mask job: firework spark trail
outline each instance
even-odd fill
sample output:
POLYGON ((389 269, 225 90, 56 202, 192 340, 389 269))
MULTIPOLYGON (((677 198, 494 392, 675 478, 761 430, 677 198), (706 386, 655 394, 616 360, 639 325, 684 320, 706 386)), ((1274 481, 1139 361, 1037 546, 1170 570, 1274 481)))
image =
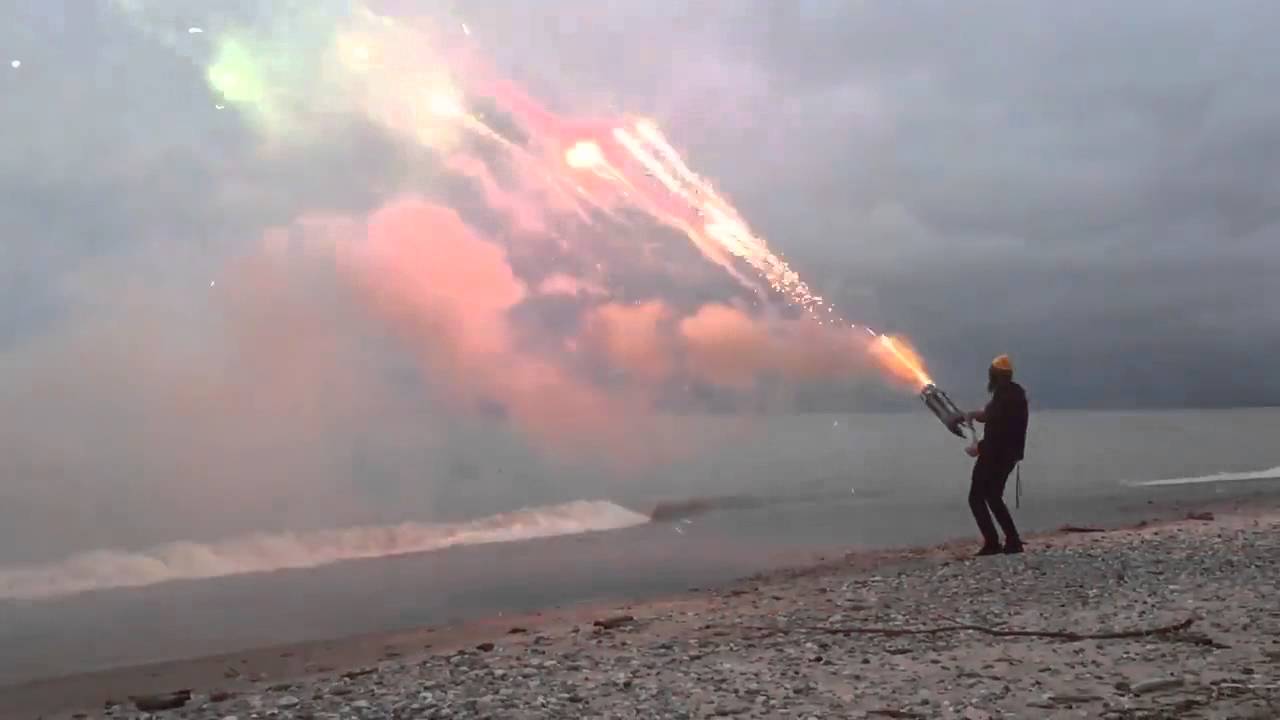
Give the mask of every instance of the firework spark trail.
POLYGON ((887 369, 896 374, 905 381, 913 382, 922 388, 933 383, 932 378, 925 372, 923 361, 914 350, 906 347, 901 339, 886 335, 877 335, 877 347, 873 348, 872 353, 880 356, 887 369))
MULTIPOLYGON (((707 227, 714 227, 731 241, 736 254, 746 259, 769 278, 775 290, 788 293, 804 308, 810 311, 823 305, 823 298, 812 293, 806 284, 779 258, 769 251, 763 240, 754 234, 734 208, 717 194, 709 183, 701 178, 690 169, 652 121, 642 120, 635 123, 635 130, 642 138, 658 151, 684 182, 693 187, 693 196, 706 198, 715 222, 707 227)), ((699 215, 708 214, 704 209, 699 215)))
MULTIPOLYGON (((642 120, 635 123, 636 132, 658 151, 667 164, 686 185, 671 190, 692 203, 702 203, 695 205, 698 216, 711 218, 706 224, 706 233, 721 242, 729 251, 746 260, 769 280, 775 290, 790 297, 793 302, 812 315, 820 324, 825 321, 818 312, 824 308, 829 315, 835 312, 784 261, 769 250, 764 240, 754 233, 734 207, 717 194, 710 184, 693 172, 652 121, 642 120)), ((881 334, 863 326, 876 340, 870 351, 890 373, 921 388, 934 382, 924 368, 923 360, 899 338, 881 334)), ((643 153, 643 162, 647 168, 657 165, 655 158, 632 141, 623 144, 636 155, 643 153)), ((671 173, 665 169, 657 175, 668 188, 675 182, 671 173)), ((620 139, 632 137, 621 129, 617 134, 620 139)), ((860 327, 849 322, 851 328, 860 327)))
MULTIPOLYGON (((651 120, 639 120, 634 123, 634 133, 621 126, 613 128, 610 134, 620 148, 667 192, 666 199, 646 188, 640 180, 632 180, 620 163, 611 162, 606 151, 596 139, 578 140, 563 151, 563 165, 571 169, 590 171, 596 177, 620 187, 619 197, 631 205, 646 210, 652 217, 680 230, 711 260, 749 287, 749 283, 730 262, 729 255, 743 259, 764 276, 774 290, 808 313, 820 324, 831 322, 849 325, 852 330, 861 327, 878 341, 870 347, 870 354, 892 375, 919 388, 932 383, 921 358, 900 339, 836 318, 824 318, 821 313, 833 314, 833 309, 805 283, 789 265, 770 250, 764 240, 753 232, 737 210, 717 193, 711 185, 692 171, 651 120), (683 206, 670 201, 678 197, 683 206)), ((555 116, 542 109, 541 125, 549 125, 555 116)), ((598 199, 594 204, 603 208, 610 203, 605 199, 598 199)), ((470 116, 470 122, 480 127, 487 127, 478 119, 470 116)), ((500 137, 490 130, 487 134, 500 137)))
MULTIPOLYGON (((737 267, 743 261, 773 290, 820 324, 867 332, 869 353, 892 377, 920 387, 930 380, 920 358, 900 340, 845 320, 790 267, 707 180, 695 173, 654 121, 646 118, 579 120, 555 114, 476 58, 477 46, 468 26, 454 22, 452 33, 378 14, 357 2, 344 12, 307 11, 301 31, 273 15, 278 26, 257 34, 241 30, 217 31, 227 23, 200 22, 216 51, 207 72, 209 81, 228 103, 244 107, 266 135, 295 138, 308 110, 317 118, 328 117, 336 107, 354 110, 389 130, 447 155, 460 151, 462 138, 469 136, 502 151, 516 169, 521 187, 511 191, 542 200, 550 211, 567 212, 588 223, 595 212, 620 222, 616 209, 636 209, 685 235, 703 256, 756 294, 765 293, 737 267), (513 140, 468 106, 471 97, 488 98, 518 124, 526 139, 513 140)), ((470 164, 470 173, 488 187, 493 185, 482 164, 470 164)), ((139 16, 142 0, 115 0, 139 16)))
POLYGON ((565 152, 565 163, 572 168, 590 170, 603 179, 620 184, 632 191, 632 202, 641 201, 654 217, 681 230, 709 258, 738 278, 743 279, 728 261, 726 253, 744 260, 764 276, 774 290, 808 313, 820 324, 832 323, 847 324, 852 330, 861 327, 878 341, 870 348, 871 354, 889 373, 919 389, 932 382, 919 355, 905 346, 902 340, 838 318, 822 317, 833 315, 834 309, 812 290, 789 265, 770 250, 765 241, 751 230, 739 212, 708 183, 692 171, 651 120, 640 120, 634 123, 634 134, 623 127, 616 127, 611 134, 619 146, 672 196, 684 202, 684 212, 671 212, 661 198, 648 195, 618 167, 610 163, 605 152, 596 140, 581 140, 565 152))

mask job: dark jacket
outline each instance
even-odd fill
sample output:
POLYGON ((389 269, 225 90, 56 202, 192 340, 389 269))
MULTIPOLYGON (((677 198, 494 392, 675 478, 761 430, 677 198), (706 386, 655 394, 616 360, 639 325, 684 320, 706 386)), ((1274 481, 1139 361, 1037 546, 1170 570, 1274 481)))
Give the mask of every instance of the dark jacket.
POLYGON ((980 455, 989 459, 1016 462, 1023 460, 1029 416, 1028 402, 1025 391, 1019 384, 1011 381, 998 386, 985 409, 985 431, 979 446, 980 455))

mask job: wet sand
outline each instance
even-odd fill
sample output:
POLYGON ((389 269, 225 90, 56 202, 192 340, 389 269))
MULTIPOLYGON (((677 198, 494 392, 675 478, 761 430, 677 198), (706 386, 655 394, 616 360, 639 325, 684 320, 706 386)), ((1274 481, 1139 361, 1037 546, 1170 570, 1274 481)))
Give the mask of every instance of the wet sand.
POLYGON ((607 603, 338 641, 294 645, 47 680, 0 690, 0 717, 68 717, 77 710, 92 716, 139 717, 133 697, 190 689, 184 707, 159 717, 215 718, 482 717, 959 717, 1265 718, 1280 709, 1280 613, 1274 601, 1280 576, 1280 516, 1275 503, 1206 505, 1213 518, 1165 521, 1103 532, 1054 532, 1033 537, 1025 555, 972 559, 973 542, 852 555, 834 561, 760 575, 729 586, 640 603, 607 603), (1168 627, 1189 621, 1189 626, 1157 636, 1100 640, 993 636, 972 630, 941 630, 927 635, 900 632, 970 623, 987 628, 1088 633, 1168 627), (593 623, 621 616, 634 618, 607 629, 593 623))

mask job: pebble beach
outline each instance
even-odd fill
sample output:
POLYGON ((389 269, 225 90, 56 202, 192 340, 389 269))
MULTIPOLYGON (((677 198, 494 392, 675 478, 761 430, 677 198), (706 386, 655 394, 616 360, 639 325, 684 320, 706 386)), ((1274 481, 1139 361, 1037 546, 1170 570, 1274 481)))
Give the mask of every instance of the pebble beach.
POLYGON ((229 661, 221 677, 203 686, 132 695, 125 686, 103 687, 101 704, 57 717, 359 720, 413 718, 965 718, 1280 718, 1280 512, 1239 510, 1117 530, 1071 528, 1033 538, 1022 555, 973 558, 971 543, 856 555, 811 567, 750 578, 730 587, 701 590, 667 601, 547 614, 449 635, 423 630, 416 647, 388 646, 377 661, 345 667, 310 665, 295 677, 249 677, 229 661))

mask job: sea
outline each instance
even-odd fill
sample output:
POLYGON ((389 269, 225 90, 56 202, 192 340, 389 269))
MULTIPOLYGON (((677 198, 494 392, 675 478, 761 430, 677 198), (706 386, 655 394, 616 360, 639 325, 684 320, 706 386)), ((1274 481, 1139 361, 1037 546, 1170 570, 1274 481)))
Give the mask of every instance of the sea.
MULTIPOLYGON (((817 414, 739 418, 720 416, 672 418, 671 425, 696 451, 647 474, 618 481, 593 472, 566 472, 534 482, 523 478, 518 492, 471 498, 446 518, 427 514, 387 523, 281 531, 270 529, 198 541, 179 537, 141 547, 90 547, 40 562, 0 563, 0 685, 123 666, 188 658, 280 644, 340 638, 602 600, 642 599, 728 582, 751 574, 853 552, 978 538, 966 503, 970 465, 961 442, 924 411, 898 414, 817 414)), ((1033 414, 1027 456, 1005 494, 1025 534, 1070 525, 1107 527, 1143 519, 1160 509, 1280 495, 1280 409, 1106 412, 1038 411, 1033 414)), ((497 452, 482 456, 464 470, 472 477, 501 477, 512 457, 497 452)))

